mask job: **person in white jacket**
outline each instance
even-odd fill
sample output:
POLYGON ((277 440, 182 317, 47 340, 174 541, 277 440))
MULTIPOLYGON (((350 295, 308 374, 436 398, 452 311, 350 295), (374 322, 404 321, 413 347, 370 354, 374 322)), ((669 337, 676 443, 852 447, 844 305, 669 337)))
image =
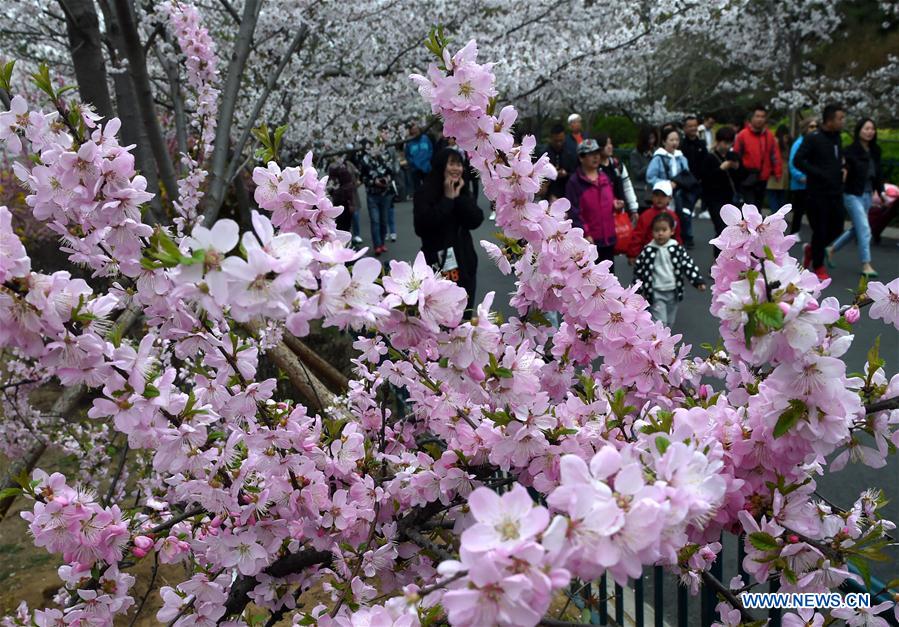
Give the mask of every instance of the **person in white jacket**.
POLYGON ((632 215, 638 211, 638 202, 634 188, 625 165, 614 157, 614 147, 610 137, 605 134, 599 134, 596 138, 597 143, 601 148, 599 169, 607 175, 612 183, 616 200, 614 209, 618 210, 626 208, 632 215))
POLYGON ((697 179, 690 172, 688 163, 686 158, 678 148, 680 143, 680 134, 677 128, 673 126, 665 126, 660 135, 661 147, 655 151, 647 169, 646 178, 648 185, 653 186, 660 181, 666 180, 671 182, 674 193, 674 209, 680 221, 684 246, 690 250, 694 246, 692 230, 692 212, 688 213, 684 205, 684 189, 686 185, 697 184, 697 179))

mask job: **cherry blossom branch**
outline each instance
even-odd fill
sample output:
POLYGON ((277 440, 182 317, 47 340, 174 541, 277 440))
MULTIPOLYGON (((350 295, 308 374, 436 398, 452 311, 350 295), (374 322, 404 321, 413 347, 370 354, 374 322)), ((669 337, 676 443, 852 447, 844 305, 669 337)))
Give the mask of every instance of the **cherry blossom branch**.
POLYGON ((156 535, 171 528, 176 524, 185 520, 201 514, 207 513, 205 509, 201 507, 197 507, 186 511, 173 517, 166 521, 152 528, 145 533, 152 535, 156 535))
POLYGON ((113 477, 105 497, 102 502, 102 506, 105 507, 109 505, 114 496, 116 487, 124 469, 128 454, 130 450, 128 443, 126 441, 117 469, 113 477))
POLYGON ((883 411, 889 411, 899 409, 899 396, 886 399, 883 399, 865 406, 865 411, 866 415, 871 415, 871 414, 883 411))
MULTIPOLYGON (((277 560, 262 572, 268 575, 277 578, 300 572, 305 569, 317 565, 328 565, 334 556, 329 552, 308 549, 303 551, 287 555, 277 560)), ((259 583, 256 577, 241 576, 232 585, 228 598, 225 604, 225 613, 219 622, 223 622, 228 616, 239 615, 250 601, 249 594, 259 583)))
POLYGON ((725 599, 732 607, 740 612, 741 620, 746 623, 752 623, 756 620, 745 608, 742 603, 731 590, 730 590, 719 580, 707 571, 702 571, 701 576, 703 583, 711 588, 725 599))

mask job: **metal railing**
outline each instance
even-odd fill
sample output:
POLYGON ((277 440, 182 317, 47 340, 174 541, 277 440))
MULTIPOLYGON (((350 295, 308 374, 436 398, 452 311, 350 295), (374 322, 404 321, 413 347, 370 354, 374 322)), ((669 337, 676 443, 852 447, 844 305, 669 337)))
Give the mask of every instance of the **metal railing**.
MULTIPOLYGON (((643 577, 629 582, 627 586, 621 586, 605 575, 595 582, 574 582, 568 592, 569 599, 581 612, 583 622, 596 625, 609 625, 625 627, 689 627, 698 626, 707 627, 718 620, 716 608, 720 600, 714 589, 704 585, 697 596, 692 596, 684 585, 680 584, 676 576, 666 572, 661 566, 645 569, 643 577)), ((721 540, 723 549, 708 573, 726 586, 732 577, 739 574, 745 583, 751 580, 741 566, 745 553, 743 541, 731 536, 721 540), (730 570, 731 574, 725 578, 725 570, 730 570)), ((783 610, 748 610, 758 620, 769 619, 768 627, 780 627, 783 610)), ((882 582, 872 577, 871 606, 891 599, 882 582)), ((848 579, 840 589, 842 593, 869 592, 864 586, 848 579)), ((764 588, 755 591, 778 592, 779 582, 772 578, 764 588)), ((891 625, 898 626, 891 609, 880 616, 891 625)))

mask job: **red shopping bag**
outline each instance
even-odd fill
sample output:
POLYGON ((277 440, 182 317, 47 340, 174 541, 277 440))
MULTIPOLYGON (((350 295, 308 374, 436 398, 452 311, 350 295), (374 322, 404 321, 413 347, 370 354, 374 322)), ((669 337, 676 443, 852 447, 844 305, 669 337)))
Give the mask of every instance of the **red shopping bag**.
POLYGON ((614 249, 615 254, 626 254, 628 250, 630 240, 633 234, 633 226, 630 214, 624 210, 616 212, 614 217, 615 223, 616 242, 614 249))

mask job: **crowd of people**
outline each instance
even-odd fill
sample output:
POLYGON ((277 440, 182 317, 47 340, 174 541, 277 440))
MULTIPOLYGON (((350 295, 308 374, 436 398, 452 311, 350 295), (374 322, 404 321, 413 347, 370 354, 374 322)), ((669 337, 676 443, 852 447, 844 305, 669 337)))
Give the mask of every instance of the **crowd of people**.
MULTIPOLYGON (((867 215, 873 203, 885 190, 875 122, 868 117, 858 120, 850 145, 843 147, 841 137, 846 117, 845 107, 835 103, 824 107, 820 117, 809 117, 798 122, 799 134, 794 140, 785 124, 771 131, 765 106, 754 106, 742 127, 716 123, 715 117, 689 115, 677 123, 639 129, 636 146, 624 162, 616 158, 610 135, 587 133, 581 116, 573 112, 566 122, 552 125, 545 145, 538 147, 537 154, 545 152, 559 174, 555 180, 546 182, 539 196, 548 200, 568 198, 571 220, 597 248, 598 258, 614 265, 617 254, 626 257, 656 318, 672 324, 687 281, 704 291, 704 277, 688 251, 695 248, 694 218, 708 215, 718 236, 725 227, 720 210, 727 204, 750 204, 773 211, 792 203, 791 233, 797 233, 805 216, 813 234, 804 247, 804 265, 825 279, 836 255, 854 239, 857 243, 861 274, 870 279, 878 275, 871 263, 872 230, 867 215), (843 231, 847 215, 853 226, 843 231)), ((331 164, 329 183, 335 202, 349 208, 341 217, 340 227, 353 233, 354 242, 361 245, 358 188, 364 187, 370 222, 373 254, 384 254, 388 241, 397 241, 394 202, 412 197, 414 226, 427 262, 463 286, 474 303, 478 261, 470 232, 484 221, 484 212, 478 205, 478 180, 465 155, 449 137, 433 138, 413 122, 402 142, 391 143, 384 128, 374 142, 363 141, 358 149, 331 164)))
POLYGON ((837 252, 856 239, 861 275, 871 279, 879 275, 871 263, 872 230, 868 215, 874 201, 886 205, 885 187, 875 122, 869 118, 858 119, 851 141, 845 148, 841 139, 847 112, 839 103, 826 104, 820 117, 808 117, 799 123, 800 135, 794 140, 785 124, 771 131, 765 106, 754 106, 743 126, 717 125, 713 116, 688 116, 679 123, 640 130, 637 143, 626 165, 614 159, 612 142, 606 134, 586 137, 581 117, 575 113, 568 117, 568 132, 560 123, 552 128, 545 151, 559 172, 559 179, 546 185, 541 194, 550 201, 564 196, 571 204, 570 217, 596 245, 599 258, 613 260, 616 254, 626 255, 656 316, 670 323, 673 314, 657 309, 655 303, 679 302, 683 297, 683 277, 702 289, 702 278, 686 251, 695 248, 693 221, 698 215, 708 214, 717 236, 726 228, 721 216, 722 206, 750 204, 773 211, 788 203, 792 203, 791 233, 797 233, 805 216, 813 234, 803 248, 803 264, 824 280, 837 252), (853 226, 844 231, 847 215, 853 226))

